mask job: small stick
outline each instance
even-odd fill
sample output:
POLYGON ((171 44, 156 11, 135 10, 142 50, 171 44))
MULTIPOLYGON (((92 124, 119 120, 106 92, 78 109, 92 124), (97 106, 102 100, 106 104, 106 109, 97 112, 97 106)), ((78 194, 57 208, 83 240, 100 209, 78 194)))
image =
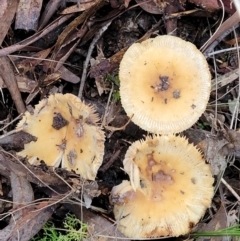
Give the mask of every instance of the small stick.
POLYGON ((121 149, 117 150, 111 157, 110 160, 99 169, 100 172, 105 173, 111 166, 118 157, 120 153, 121 149))
POLYGON ((7 57, 1 57, 0 60, 0 75, 2 78, 10 93, 17 110, 19 114, 24 113, 26 110, 26 108, 22 99, 21 94, 18 88, 17 81, 14 74, 10 63, 7 57))
POLYGON ((108 28, 111 23, 111 21, 108 22, 108 23, 101 28, 100 29, 93 39, 89 48, 86 59, 84 63, 82 76, 81 79, 80 87, 79 89, 78 96, 80 99, 82 98, 83 90, 85 84, 87 73, 87 68, 90 61, 90 58, 92 54, 94 48, 96 44, 102 35, 108 28))
POLYGON ((224 178, 221 178, 221 181, 229 190, 235 197, 240 203, 240 198, 239 195, 234 191, 236 190, 232 190, 234 189, 226 182, 224 178))

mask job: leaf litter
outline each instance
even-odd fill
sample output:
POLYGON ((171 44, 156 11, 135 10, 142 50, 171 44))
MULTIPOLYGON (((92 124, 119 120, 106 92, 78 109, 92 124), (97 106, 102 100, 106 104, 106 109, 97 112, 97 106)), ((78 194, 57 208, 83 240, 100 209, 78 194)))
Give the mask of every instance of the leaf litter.
POLYGON ((109 194, 113 186, 128 178, 122 169, 122 161, 129 144, 147 134, 132 123, 126 116, 119 100, 112 94, 118 91, 118 85, 106 81, 107 75, 118 76, 118 67, 124 53, 132 43, 163 34, 173 34, 196 44, 206 56, 212 76, 212 92, 206 112, 193 127, 182 133, 201 150, 206 160, 210 163, 212 172, 216 179, 215 194, 211 207, 194 231, 214 231, 233 226, 239 222, 240 150, 239 113, 239 57, 237 52, 239 41, 239 16, 232 1, 228 0, 220 1, 193 0, 189 1, 122 1, 112 0, 108 2, 103 0, 81 1, 25 1, 2 0, 0 4, 0 41, 1 45, 0 54, 0 138, 1 222, 4 226, 0 231, 0 240, 30 240, 49 219, 55 222, 62 220, 68 211, 72 212, 80 219, 89 224, 89 240, 124 240, 123 235, 117 232, 117 220, 113 220, 109 198, 109 194), (102 119, 102 124, 107 136, 104 160, 96 181, 84 180, 73 172, 69 172, 63 169, 48 167, 43 163, 39 166, 31 166, 26 159, 18 159, 15 153, 23 148, 24 144, 37 138, 14 132, 17 115, 29 110, 49 93, 72 93, 79 96, 86 102, 94 105, 102 119), (79 89, 80 83, 82 89, 80 94, 79 89), (102 31, 101 35, 97 36, 102 31))

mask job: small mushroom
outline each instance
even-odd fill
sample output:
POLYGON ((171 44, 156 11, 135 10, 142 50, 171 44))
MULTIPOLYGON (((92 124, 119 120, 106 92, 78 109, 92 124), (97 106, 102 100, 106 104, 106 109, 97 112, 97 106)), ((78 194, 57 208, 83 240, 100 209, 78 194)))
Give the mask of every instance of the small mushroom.
POLYGON ((135 239, 140 238, 150 238, 164 236, 176 236, 183 235, 189 232, 205 213, 206 209, 210 206, 213 195, 213 181, 209 165, 205 161, 199 151, 183 137, 171 135, 163 136, 147 137, 145 140, 137 141, 130 146, 126 154, 124 161, 124 168, 130 177, 130 181, 123 181, 120 185, 116 186, 112 189, 111 197, 114 204, 113 212, 118 223, 119 230, 128 237, 135 239))
POLYGON ((202 53, 191 43, 174 36, 158 36, 158 37, 146 40, 141 43, 135 43, 126 51, 120 64, 119 76, 120 80, 120 92, 122 105, 128 116, 132 118, 132 121, 143 129, 150 132, 158 134, 178 133, 192 126, 199 118, 205 110, 210 96, 211 77, 206 60, 202 53))
POLYGON ((36 137, 37 140, 24 145, 24 149, 18 153, 19 156, 28 157, 29 163, 38 165, 42 159, 48 166, 58 166, 62 160, 62 167, 68 170, 73 170, 85 179, 94 180, 96 176, 98 169, 102 163, 104 151, 104 133, 98 125, 99 118, 92 106, 87 105, 74 95, 70 94, 53 94, 55 95, 50 95, 48 99, 44 99, 35 107, 33 115, 26 111, 23 118, 19 123, 17 128, 26 132, 36 137))

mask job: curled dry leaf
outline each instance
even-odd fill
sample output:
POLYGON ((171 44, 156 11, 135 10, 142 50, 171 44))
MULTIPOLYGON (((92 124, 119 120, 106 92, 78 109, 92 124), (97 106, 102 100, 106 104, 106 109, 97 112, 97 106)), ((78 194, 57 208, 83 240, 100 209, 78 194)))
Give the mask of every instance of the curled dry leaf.
MULTIPOLYGON (((198 146, 204 153, 204 155, 206 159, 210 164, 211 166, 211 170, 213 174, 213 175, 217 175, 221 172, 225 170, 227 166, 227 162, 226 157, 228 150, 224 148, 228 143, 228 141, 224 139, 220 140, 211 136, 207 138, 199 143, 198 146)), ((230 149, 229 152, 230 154, 230 149)))

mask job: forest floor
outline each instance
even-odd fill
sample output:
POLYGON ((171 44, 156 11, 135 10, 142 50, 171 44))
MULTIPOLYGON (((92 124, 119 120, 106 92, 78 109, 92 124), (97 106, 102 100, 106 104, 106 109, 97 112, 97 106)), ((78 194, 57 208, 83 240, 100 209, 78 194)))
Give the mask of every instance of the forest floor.
MULTIPOLYGON (((204 55, 208 63, 212 78, 210 98, 206 110, 195 124, 181 134, 200 149, 210 166, 214 179, 214 195, 211 206, 192 232, 214 231, 234 226, 239 223, 240 213, 240 161, 239 100, 240 96, 239 81, 239 55, 238 46, 240 38, 239 17, 231 1, 206 1, 202 0, 182 1, 176 0, 170 1, 90 0, 58 0, 52 1, 38 0, 30 1, 2 0, 0 6, 0 129, 0 240, 14 240, 27 241, 39 232, 45 223, 51 220, 58 229, 66 229, 63 221, 67 214, 71 213, 88 225, 87 236, 82 240, 129 240, 118 232, 114 221, 113 207, 109 199, 112 188, 129 178, 123 169, 123 162, 126 151, 133 142, 144 138, 148 133, 133 123, 122 108, 119 90, 120 80, 118 74, 120 62, 128 47, 135 43, 160 35, 172 35, 193 43, 204 55), (55 93, 70 93, 78 97, 88 104, 94 107, 100 118, 99 124, 105 135, 103 162, 99 169, 95 180, 86 180, 73 171, 68 171, 60 167, 53 168, 42 161, 40 167, 29 164, 26 158, 20 158, 16 153, 22 150, 30 137, 15 127, 26 111, 31 112, 40 101, 55 93)), ((176 239, 194 238, 188 235, 176 239)), ((222 240, 222 237, 214 237, 213 240, 222 240)), ((47 130, 45 135, 51 137, 47 130)), ((69 237, 63 240, 74 240, 69 237)), ((237 240, 234 236, 228 239, 237 240)))

